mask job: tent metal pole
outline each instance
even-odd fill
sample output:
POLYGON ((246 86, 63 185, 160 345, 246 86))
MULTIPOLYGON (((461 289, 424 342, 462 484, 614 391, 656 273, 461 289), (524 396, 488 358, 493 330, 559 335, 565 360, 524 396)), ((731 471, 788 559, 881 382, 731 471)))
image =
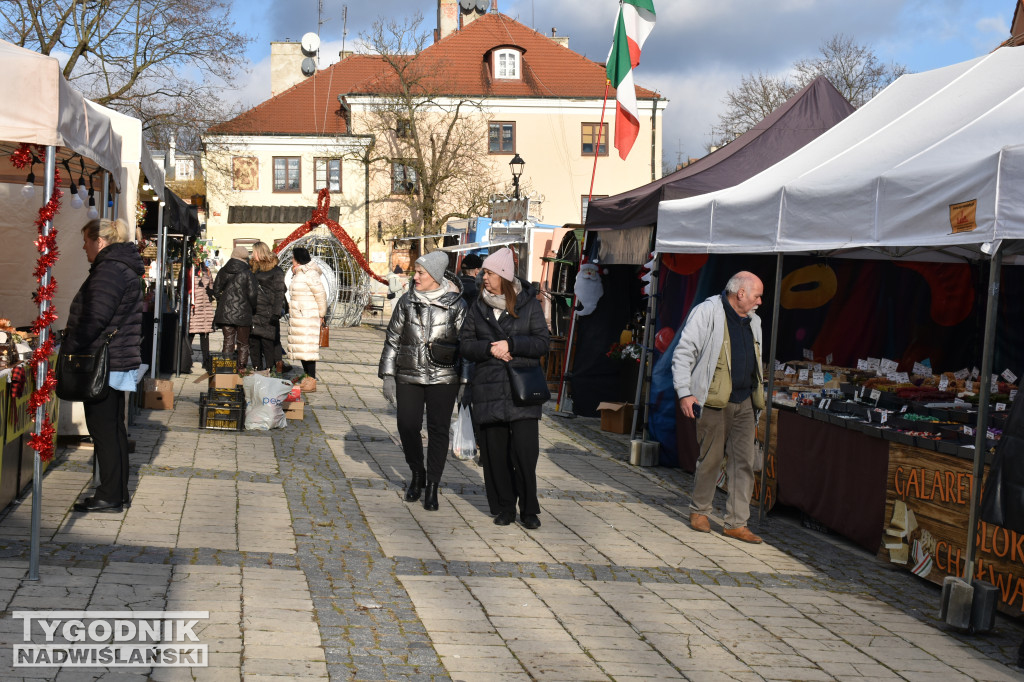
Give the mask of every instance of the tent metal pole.
POLYGON ((154 315, 150 377, 155 379, 158 373, 157 368, 158 350, 162 312, 163 280, 165 229, 163 223, 165 200, 161 197, 158 210, 157 255, 157 263, 155 281, 154 315))
POLYGON ((178 301, 179 307, 177 324, 174 343, 175 353, 175 375, 180 377, 181 371, 181 347, 183 339, 183 332, 185 309, 185 302, 184 298, 186 289, 185 285, 186 283, 185 277, 188 270, 186 266, 188 262, 189 238, 186 234, 183 239, 181 267, 179 271, 180 287, 178 301))
POLYGON ((100 213, 102 217, 109 219, 113 219, 114 216, 111 213, 109 207, 109 186, 110 176, 109 172, 104 171, 103 176, 102 197, 102 210, 100 213))
MULTIPOLYGON (((33 491, 31 515, 29 580, 39 580, 42 479, 42 463, 39 451, 33 451, 33 491)), ((44 205, 49 202, 55 191, 56 150, 55 146, 47 146, 45 157, 45 175, 43 199, 44 205)), ((43 386, 48 372, 48 358, 43 358, 37 367, 35 382, 36 387, 43 386)), ((47 404, 36 407, 34 432, 38 439, 41 433, 47 404)), ((41 348, 48 341, 51 329, 47 326, 39 330, 38 344, 41 348)), ((51 268, 47 267, 40 282, 40 286, 48 286, 52 280, 51 268)), ((53 226, 52 219, 44 222, 42 229, 42 237, 50 236, 53 226)), ((41 317, 50 309, 50 300, 39 300, 39 312, 41 317)), ((48 401, 56 398, 50 397, 48 401)))
MULTIPOLYGON (((572 315, 570 322, 569 333, 566 340, 565 353, 562 364, 562 372, 556 404, 555 412, 559 414, 563 412, 565 386, 572 350, 576 330, 578 315, 576 308, 577 299, 574 291, 571 305, 572 315)), ((585 231, 580 248, 580 262, 578 264, 577 272, 584 256, 586 252, 586 248, 589 232, 585 231)))
MULTIPOLYGON (((660 259, 656 257, 651 269, 651 281, 648 296, 647 317, 644 327, 640 364, 640 370, 636 387, 630 436, 631 441, 636 438, 641 402, 646 390, 649 395, 651 369, 648 365, 653 363, 653 354, 649 349, 654 322, 655 304, 655 299, 657 291, 658 263, 660 259)), ((647 405, 645 409, 644 430, 644 441, 647 437, 647 405)))
POLYGON ((984 464, 986 460, 989 407, 991 392, 991 376, 993 361, 996 320, 997 316, 1002 256, 1002 240, 995 244, 990 259, 990 266, 985 328, 983 342, 977 426, 975 434, 975 446, 972 485, 969 512, 968 529, 963 578, 969 582, 974 573, 975 549, 984 464))
POLYGON ((774 388, 778 330, 780 325, 779 318, 783 264, 784 255, 780 252, 777 256, 777 265, 773 296, 772 328, 770 342, 768 369, 768 384, 764 417, 766 421, 764 442, 763 447, 762 469, 760 477, 760 493, 758 497, 758 526, 760 530, 762 524, 766 497, 766 482, 769 459, 769 449, 771 433, 771 418, 773 406, 773 396, 774 388))

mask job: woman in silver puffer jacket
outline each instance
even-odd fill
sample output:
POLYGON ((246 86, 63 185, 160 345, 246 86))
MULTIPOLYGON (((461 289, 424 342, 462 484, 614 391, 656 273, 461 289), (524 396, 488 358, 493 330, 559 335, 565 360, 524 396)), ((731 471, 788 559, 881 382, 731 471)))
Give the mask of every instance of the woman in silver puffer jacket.
POLYGON ((394 307, 377 373, 384 380, 384 397, 397 407, 397 425, 406 460, 411 469, 411 479, 405 494, 405 501, 417 501, 425 489, 423 505, 426 510, 438 510, 437 494, 449 446, 449 424, 460 387, 460 366, 456 352, 458 337, 466 315, 461 283, 447 271, 448 257, 444 252, 435 251, 420 257, 414 264, 414 288, 400 297, 394 307), (420 431, 425 409, 427 416, 428 446, 426 468, 420 431))

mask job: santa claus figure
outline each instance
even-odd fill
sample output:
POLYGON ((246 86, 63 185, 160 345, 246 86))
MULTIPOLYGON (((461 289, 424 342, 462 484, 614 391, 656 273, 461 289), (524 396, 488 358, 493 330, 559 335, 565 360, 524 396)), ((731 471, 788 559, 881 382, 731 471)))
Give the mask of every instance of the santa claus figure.
POLYGON ((588 263, 581 266, 575 282, 575 294, 578 302, 576 308, 578 316, 588 315, 595 310, 597 304, 603 293, 603 288, 598 265, 588 263))

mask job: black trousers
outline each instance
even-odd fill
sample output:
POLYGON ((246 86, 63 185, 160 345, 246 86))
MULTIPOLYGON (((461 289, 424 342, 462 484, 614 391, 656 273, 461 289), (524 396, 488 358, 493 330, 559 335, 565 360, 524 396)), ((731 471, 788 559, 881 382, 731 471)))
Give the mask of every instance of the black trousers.
POLYGON ((267 338, 250 335, 249 339, 250 357, 254 369, 261 370, 272 369, 280 358, 277 353, 277 344, 273 338, 267 338))
POLYGON ((406 460, 412 472, 422 472, 426 468, 427 482, 440 483, 448 452, 450 423, 460 384, 441 384, 425 385, 398 383, 396 387, 397 425, 406 460), (421 434, 424 411, 426 409, 428 442, 426 467, 424 467, 424 457, 421 434))
POLYGON ((300 361, 304 373, 314 379, 316 378, 316 361, 306 360, 300 361))
MULTIPOLYGON (((208 333, 199 333, 198 335, 200 339, 200 347, 202 358, 203 367, 209 370, 209 364, 211 360, 211 356, 208 333)), ((196 335, 197 334, 188 334, 188 340, 190 349, 196 335)))
POLYGON ((94 451, 100 475, 100 483, 95 492, 96 497, 109 502, 127 502, 129 498, 128 484, 129 470, 129 449, 125 419, 125 395, 123 391, 111 389, 102 401, 84 403, 84 411, 88 432, 93 441, 94 451))
POLYGON ((539 457, 539 420, 527 419, 506 423, 475 425, 477 442, 481 450, 485 484, 490 511, 495 514, 505 511, 515 514, 517 499, 521 514, 534 515, 541 513, 537 496, 536 468, 539 457))

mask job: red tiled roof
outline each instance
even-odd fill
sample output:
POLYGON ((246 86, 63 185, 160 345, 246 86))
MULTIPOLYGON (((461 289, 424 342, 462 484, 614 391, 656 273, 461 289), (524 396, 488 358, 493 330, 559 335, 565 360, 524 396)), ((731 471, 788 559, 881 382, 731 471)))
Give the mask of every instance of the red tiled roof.
MULTIPOLYGON (((420 52, 414 61, 417 72, 425 74, 423 89, 436 94, 477 98, 552 98, 603 99, 606 79, 604 66, 561 46, 549 38, 500 13, 489 13, 420 52), (523 51, 521 79, 493 79, 487 55, 494 47, 518 47, 523 51)), ((361 95, 382 94, 395 89, 396 77, 379 56, 352 55, 229 121, 211 128, 210 133, 233 134, 339 134, 347 132, 338 100, 340 94, 361 95)), ((637 99, 651 99, 658 96, 648 89, 637 87, 637 99)), ((614 100, 614 89, 609 89, 609 102, 614 100)))

